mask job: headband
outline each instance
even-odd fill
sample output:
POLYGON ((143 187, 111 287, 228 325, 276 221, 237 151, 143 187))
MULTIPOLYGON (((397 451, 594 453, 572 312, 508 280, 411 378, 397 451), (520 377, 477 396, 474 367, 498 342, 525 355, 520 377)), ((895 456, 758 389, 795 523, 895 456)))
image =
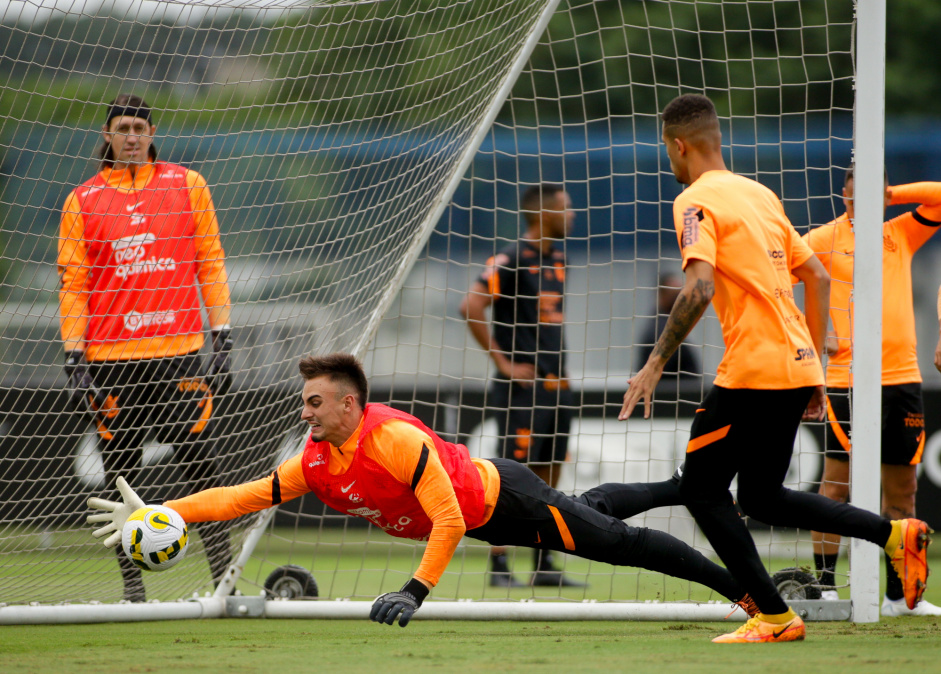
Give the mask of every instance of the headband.
POLYGON ((105 126, 109 126, 111 120, 117 117, 126 116, 143 119, 151 125, 151 110, 145 103, 138 106, 120 105, 114 104, 110 106, 105 126))

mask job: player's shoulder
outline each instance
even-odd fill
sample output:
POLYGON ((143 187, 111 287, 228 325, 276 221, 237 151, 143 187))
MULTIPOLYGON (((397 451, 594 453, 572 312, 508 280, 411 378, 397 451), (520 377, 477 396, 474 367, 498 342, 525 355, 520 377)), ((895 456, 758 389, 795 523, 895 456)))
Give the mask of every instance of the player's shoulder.
POLYGON ((182 165, 162 161, 157 163, 157 175, 159 180, 166 181, 183 181, 188 187, 204 187, 207 183, 203 176, 197 171, 182 165))
POLYGON ((519 264, 520 259, 524 256, 524 242, 520 240, 502 247, 490 259, 490 264, 495 268, 499 269, 501 268, 508 269, 516 268, 519 264))
POLYGON ((816 244, 823 242, 830 244, 836 236, 839 222, 835 220, 828 223, 813 227, 801 237, 812 247, 816 244))
POLYGON ((381 439, 379 444, 383 445, 387 442, 394 442, 396 447, 406 448, 411 447, 418 451, 425 444, 433 443, 431 437, 419 427, 405 420, 397 418, 389 418, 376 426, 373 432, 381 439))
POLYGON ((695 181, 677 197, 676 203, 682 205, 694 204, 718 207, 726 203, 733 202, 755 192, 771 192, 758 182, 727 170, 712 170, 705 173, 695 181))

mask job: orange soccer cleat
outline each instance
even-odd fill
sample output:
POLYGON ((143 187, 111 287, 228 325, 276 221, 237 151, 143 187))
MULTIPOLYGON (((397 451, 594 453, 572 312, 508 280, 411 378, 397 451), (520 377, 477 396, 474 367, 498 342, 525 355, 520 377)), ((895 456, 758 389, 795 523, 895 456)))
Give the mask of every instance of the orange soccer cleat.
POLYGON ((761 619, 760 614, 750 619, 743 625, 733 632, 714 638, 712 643, 766 643, 796 641, 803 640, 806 635, 804 621, 796 614, 793 619, 783 624, 772 623, 761 619))
POLYGON ((896 521, 901 527, 901 539, 895 550, 890 555, 892 565, 902 582, 906 604, 909 609, 914 609, 921 599, 925 589, 927 577, 929 572, 927 558, 927 547, 931 540, 929 536, 932 531, 925 522, 912 518, 896 521))

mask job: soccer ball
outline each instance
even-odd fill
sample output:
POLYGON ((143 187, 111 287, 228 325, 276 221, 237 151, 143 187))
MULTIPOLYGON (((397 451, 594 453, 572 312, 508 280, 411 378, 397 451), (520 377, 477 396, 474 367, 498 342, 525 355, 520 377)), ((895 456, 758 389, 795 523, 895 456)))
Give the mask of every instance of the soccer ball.
POLYGON ((152 571, 165 571, 180 562, 185 555, 188 539, 188 526, 176 511, 160 505, 147 505, 135 511, 128 517, 122 532, 122 546, 127 557, 136 565, 142 569, 152 571))

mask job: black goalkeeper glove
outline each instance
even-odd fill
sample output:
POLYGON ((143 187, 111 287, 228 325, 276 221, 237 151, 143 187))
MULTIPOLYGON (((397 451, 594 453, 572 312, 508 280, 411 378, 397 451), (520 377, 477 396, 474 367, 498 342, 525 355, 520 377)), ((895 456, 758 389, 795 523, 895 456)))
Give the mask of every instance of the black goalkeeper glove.
POLYGON ((375 600, 370 613, 370 619, 373 621, 392 625, 398 617, 400 627, 406 627, 414 613, 420 606, 429 593, 429 589, 420 581, 414 578, 406 583, 400 591, 383 594, 375 600))
POLYGON ((222 329, 220 330, 212 330, 212 348, 213 352, 206 380, 214 395, 223 395, 231 388, 232 380, 230 361, 230 354, 234 344, 230 329, 222 329))
POLYGON ((70 399, 74 409, 95 412, 106 405, 107 398, 97 386, 90 372, 88 363, 85 359, 84 352, 79 350, 72 350, 65 353, 66 359, 63 367, 69 381, 70 399))

